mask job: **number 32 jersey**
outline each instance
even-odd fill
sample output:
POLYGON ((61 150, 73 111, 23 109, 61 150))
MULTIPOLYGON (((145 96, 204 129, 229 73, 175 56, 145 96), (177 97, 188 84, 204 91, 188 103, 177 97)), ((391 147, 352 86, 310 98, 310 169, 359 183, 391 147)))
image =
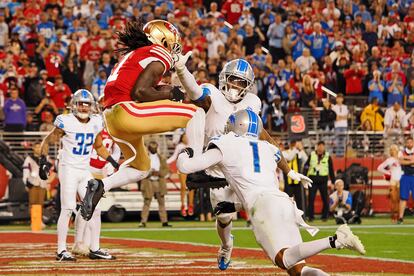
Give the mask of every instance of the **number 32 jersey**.
POLYGON ((59 164, 69 166, 73 168, 84 169, 88 169, 93 145, 97 136, 103 129, 103 121, 101 115, 92 115, 87 123, 82 123, 71 113, 69 114, 63 114, 56 117, 54 124, 56 127, 62 129, 65 133, 61 140, 61 149, 59 155, 59 164))
POLYGON ((230 186, 242 202, 244 206, 248 210, 252 207, 258 195, 262 193, 281 193, 277 187, 279 186, 276 174, 277 163, 281 160, 281 151, 273 145, 265 141, 239 136, 232 132, 225 135, 213 137, 208 144, 210 148, 212 143, 220 150, 223 156, 222 161, 218 164, 226 179, 230 186))

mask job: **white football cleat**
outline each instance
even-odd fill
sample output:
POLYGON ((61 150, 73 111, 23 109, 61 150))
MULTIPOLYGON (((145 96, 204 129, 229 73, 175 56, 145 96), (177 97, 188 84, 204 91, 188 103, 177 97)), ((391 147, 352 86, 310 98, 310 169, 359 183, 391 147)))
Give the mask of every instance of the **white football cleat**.
POLYGON ((72 253, 76 255, 87 256, 89 255, 89 250, 88 246, 81 242, 78 242, 74 244, 72 249, 72 253))
POLYGON ((218 253, 218 260, 217 258, 218 264, 218 268, 221 270, 226 270, 230 264, 231 260, 231 256, 233 247, 233 240, 234 238, 232 234, 231 237, 231 246, 228 248, 223 248, 221 245, 218 253))
POLYGON ((360 240, 359 237, 353 234, 350 228, 347 224, 344 224, 337 228, 336 234, 337 238, 335 242, 336 248, 340 249, 345 248, 356 251, 363 255, 366 253, 364 246, 360 240))

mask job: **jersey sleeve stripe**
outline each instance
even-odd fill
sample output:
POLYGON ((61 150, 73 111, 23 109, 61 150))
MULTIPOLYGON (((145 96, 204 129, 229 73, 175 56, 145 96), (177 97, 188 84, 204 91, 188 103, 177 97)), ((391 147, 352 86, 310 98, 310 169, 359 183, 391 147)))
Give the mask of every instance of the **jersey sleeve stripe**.
POLYGON ((187 105, 181 104, 182 105, 165 104, 157 105, 141 106, 135 103, 129 103, 130 106, 135 109, 142 110, 150 109, 163 108, 172 108, 185 109, 190 110, 194 112, 196 111, 196 107, 193 105, 185 104, 187 105))
POLYGON ((170 66, 172 62, 172 59, 163 53, 155 49, 151 49, 150 52, 158 55, 158 57, 164 59, 170 66))
POLYGON ((172 60, 172 58, 171 53, 170 53, 164 48, 160 46, 155 46, 153 49, 157 50, 163 53, 168 57, 169 57, 170 60, 172 60))
POLYGON ((205 99, 207 97, 211 95, 211 92, 208 87, 202 87, 202 90, 203 94, 195 101, 201 101, 205 99))

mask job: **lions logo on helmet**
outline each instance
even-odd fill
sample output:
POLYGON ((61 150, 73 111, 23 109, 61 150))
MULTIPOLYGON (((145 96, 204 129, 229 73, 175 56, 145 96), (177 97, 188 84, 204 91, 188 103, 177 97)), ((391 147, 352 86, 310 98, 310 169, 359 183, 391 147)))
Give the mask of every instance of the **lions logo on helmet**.
POLYGON ((146 34, 148 38, 152 43, 160 45, 167 49, 171 54, 177 54, 181 53, 182 48, 181 41, 181 37, 176 27, 172 24, 166 21, 162 20, 153 20, 144 25, 143 30, 146 34))
POLYGON ((228 101, 234 103, 239 101, 243 99, 246 94, 251 88, 253 84, 254 80, 254 73, 252 68, 246 60, 242 59, 235 59, 225 64, 222 70, 219 75, 219 86, 220 90, 228 101))
POLYGON ((255 138, 258 138, 263 128, 262 122, 260 118, 256 113, 248 109, 244 109, 246 110, 241 110, 235 113, 230 116, 227 122, 225 131, 226 133, 233 132, 240 136, 247 136, 255 138))
POLYGON ((92 115, 94 109, 95 103, 95 101, 93 95, 88 90, 84 89, 79 89, 74 93, 72 101, 72 111, 75 116, 81 119, 86 119, 92 115))

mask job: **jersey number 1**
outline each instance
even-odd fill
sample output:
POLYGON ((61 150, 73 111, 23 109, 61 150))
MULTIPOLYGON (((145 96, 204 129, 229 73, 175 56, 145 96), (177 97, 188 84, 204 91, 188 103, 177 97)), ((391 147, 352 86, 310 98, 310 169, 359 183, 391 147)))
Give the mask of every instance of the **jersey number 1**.
POLYGON ((76 134, 75 138, 78 143, 77 145, 78 146, 73 148, 73 154, 78 155, 87 155, 90 153, 90 149, 93 143, 94 134, 92 133, 76 133, 76 134))
POLYGON ((258 149, 258 145, 257 142, 250 142, 250 146, 252 147, 253 155, 254 172, 259 173, 260 173, 260 161, 258 149))

